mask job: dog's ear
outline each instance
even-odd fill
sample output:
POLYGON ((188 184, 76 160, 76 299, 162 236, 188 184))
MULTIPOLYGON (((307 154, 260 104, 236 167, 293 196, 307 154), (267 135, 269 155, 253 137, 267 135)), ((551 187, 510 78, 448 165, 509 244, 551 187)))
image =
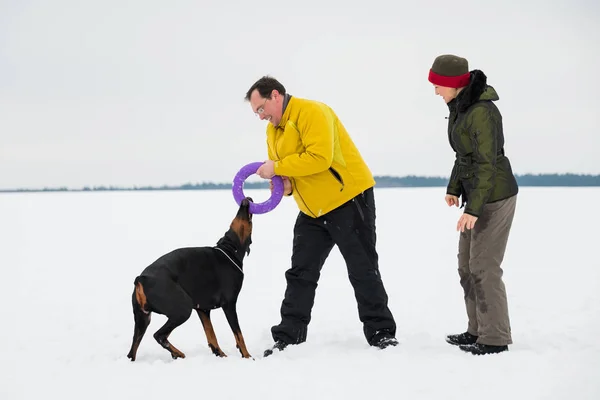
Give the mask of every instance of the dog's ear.
POLYGON ((246 250, 246 255, 249 255, 250 253, 250 246, 252 242, 251 237, 249 235, 244 244, 245 252, 246 250))

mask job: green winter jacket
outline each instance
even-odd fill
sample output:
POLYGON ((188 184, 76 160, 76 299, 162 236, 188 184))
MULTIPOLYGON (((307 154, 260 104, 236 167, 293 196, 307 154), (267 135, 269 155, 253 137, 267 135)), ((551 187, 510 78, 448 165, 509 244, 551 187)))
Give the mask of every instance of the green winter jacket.
POLYGON ((475 70, 471 72, 471 79, 469 85, 459 93, 455 99, 448 103, 449 111, 448 136, 450 144, 456 154, 456 158, 447 189, 447 193, 462 198, 461 208, 465 207, 465 213, 479 217, 485 204, 508 198, 518 193, 518 186, 512 171, 509 159, 505 156, 504 145, 504 139, 501 113, 493 102, 499 99, 495 89, 486 83, 487 79, 483 71, 475 70))

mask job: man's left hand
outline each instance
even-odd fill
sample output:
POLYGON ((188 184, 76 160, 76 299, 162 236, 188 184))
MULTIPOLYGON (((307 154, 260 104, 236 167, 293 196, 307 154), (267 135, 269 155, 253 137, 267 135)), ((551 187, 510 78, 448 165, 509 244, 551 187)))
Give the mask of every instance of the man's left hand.
POLYGON ((256 172, 257 175, 264 179, 268 179, 272 178, 275 174, 274 169, 274 163, 272 160, 268 160, 264 162, 264 164, 260 166, 256 172))
POLYGON ((457 226, 457 231, 459 231, 464 232, 466 228, 467 229, 473 229, 474 226, 478 218, 469 214, 464 213, 460 218, 458 221, 457 226))

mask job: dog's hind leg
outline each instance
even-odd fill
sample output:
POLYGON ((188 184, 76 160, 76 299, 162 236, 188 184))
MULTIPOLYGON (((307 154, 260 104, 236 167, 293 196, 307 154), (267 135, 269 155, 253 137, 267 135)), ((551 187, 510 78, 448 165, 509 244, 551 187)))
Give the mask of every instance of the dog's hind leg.
POLYGON ((236 342, 236 346, 239 350, 243 358, 252 358, 248 351, 239 325, 237 313, 235 303, 223 307, 223 310, 234 335, 236 342))
POLYGON ((168 318, 167 322, 157 331, 154 334, 155 340, 164 348, 170 352, 173 359, 180 358, 185 358, 185 354, 179 350, 168 341, 168 338, 174 329, 186 322, 189 318, 193 307, 191 298, 183 290, 179 285, 170 280, 166 281, 160 280, 155 285, 151 294, 150 301, 154 310, 168 318))
POLYGON ((226 355, 221 349, 218 343, 210 318, 210 310, 204 310, 196 309, 199 316, 203 326, 205 332, 209 347, 213 353, 217 356, 222 357, 226 357, 226 355))
POLYGON ((191 308, 185 317, 183 314, 174 318, 170 317, 164 325, 156 332, 155 331, 154 337, 159 344, 164 348, 170 352, 173 359, 181 358, 185 358, 185 354, 179 350, 168 341, 168 338, 174 329, 184 323, 189 317, 191 313, 191 308))
POLYGON ((130 350, 127 356, 131 361, 135 361, 138 348, 150 322, 151 318, 150 311, 146 310, 147 306, 147 301, 142 284, 141 284, 136 277, 135 283, 135 288, 132 294, 132 302, 135 326, 134 324, 134 331, 132 343, 130 350))

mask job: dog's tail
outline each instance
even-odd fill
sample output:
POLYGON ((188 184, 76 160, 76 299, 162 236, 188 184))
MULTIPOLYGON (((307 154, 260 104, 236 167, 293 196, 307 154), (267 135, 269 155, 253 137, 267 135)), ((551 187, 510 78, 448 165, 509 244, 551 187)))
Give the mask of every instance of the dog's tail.
POLYGON ((135 292, 135 297, 136 301, 140 307, 140 308, 145 314, 149 314, 148 307, 148 303, 146 295, 141 281, 140 276, 139 276, 134 279, 135 292))

